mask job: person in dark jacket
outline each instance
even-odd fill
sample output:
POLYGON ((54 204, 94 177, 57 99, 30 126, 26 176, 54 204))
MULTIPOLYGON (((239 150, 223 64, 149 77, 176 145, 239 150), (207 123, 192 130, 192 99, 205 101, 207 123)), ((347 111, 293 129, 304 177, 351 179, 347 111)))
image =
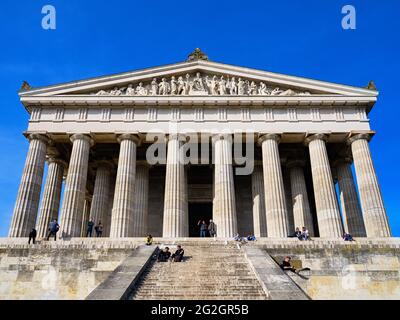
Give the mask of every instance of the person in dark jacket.
POLYGON ((164 250, 161 250, 158 255, 158 262, 167 262, 169 259, 171 255, 171 252, 169 251, 169 247, 165 247, 164 250))
POLYGON ((199 222, 198 220, 198 224, 200 227, 200 237, 205 237, 207 236, 207 232, 208 230, 207 225, 204 220, 200 220, 199 222))
POLYGON ((87 227, 86 237, 92 237, 93 227, 94 227, 94 223, 92 219, 91 218, 88 222, 87 227))
POLYGON ((280 265, 281 269, 285 271, 286 270, 291 271, 298 274, 299 272, 304 271, 308 271, 311 269, 309 268, 296 269, 295 266, 294 268, 291 262, 291 258, 290 256, 286 256, 280 265))
POLYGON ((216 235, 216 226, 214 222, 210 219, 208 227, 209 236, 211 237, 215 237, 216 235))
POLYGON ((184 252, 183 248, 182 248, 180 244, 179 246, 178 244, 177 249, 174 254, 172 254, 171 258, 173 262, 181 262, 183 260, 184 252))
POLYGON ((29 237, 28 244, 30 244, 31 240, 34 245, 35 243, 37 232, 35 228, 32 228, 31 232, 29 233, 29 237))
POLYGON ((54 219, 50 222, 48 231, 49 231, 47 238, 47 241, 49 241, 49 238, 52 236, 54 236, 54 241, 56 241, 56 235, 59 229, 59 224, 58 224, 56 219, 54 219))
POLYGON ((96 233, 96 237, 102 237, 103 227, 102 223, 101 222, 100 220, 99 222, 96 226, 95 229, 96 233))

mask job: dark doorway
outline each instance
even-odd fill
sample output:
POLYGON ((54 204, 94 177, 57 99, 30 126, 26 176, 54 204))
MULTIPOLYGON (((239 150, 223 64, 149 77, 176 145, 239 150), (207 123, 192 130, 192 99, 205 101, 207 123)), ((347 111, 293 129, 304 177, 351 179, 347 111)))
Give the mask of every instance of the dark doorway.
POLYGON ((204 220, 208 224, 210 219, 212 219, 212 203, 210 202, 192 202, 194 203, 189 203, 189 236, 192 237, 200 237, 200 228, 198 225, 198 221, 200 220, 204 220))

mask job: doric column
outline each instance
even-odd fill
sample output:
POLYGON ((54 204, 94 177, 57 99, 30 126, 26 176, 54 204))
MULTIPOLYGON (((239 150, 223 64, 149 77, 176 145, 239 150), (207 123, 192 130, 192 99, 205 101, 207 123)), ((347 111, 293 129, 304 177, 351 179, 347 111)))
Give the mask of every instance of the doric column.
POLYGON ((234 237, 238 233, 235 194, 234 181, 232 163, 232 135, 215 135, 213 138, 215 157, 214 176, 214 199, 213 203, 214 209, 214 213, 213 220, 216 226, 217 237, 224 238, 234 237))
POLYGON ((147 231, 148 207, 148 200, 149 178, 149 167, 146 161, 142 161, 137 164, 136 171, 135 193, 134 210, 134 216, 136 220, 134 224, 133 232, 133 236, 138 237, 142 237, 146 235, 147 231))
POLYGON ((81 228, 81 232, 80 236, 82 237, 86 237, 87 226, 89 221, 90 212, 91 202, 91 198, 88 196, 86 196, 84 204, 83 214, 81 228))
POLYGON ((290 182, 291 192, 294 220, 294 226, 300 228, 305 227, 308 229, 311 236, 314 236, 313 220, 309 204, 309 200, 306 185, 304 174, 304 168, 305 162, 300 160, 288 162, 288 165, 290 177, 290 182))
POLYGON ((111 222, 113 205, 115 190, 116 177, 114 172, 112 172, 111 182, 109 190, 107 211, 105 217, 102 218, 104 228, 103 229, 103 233, 104 237, 110 237, 111 222))
POLYGON ((258 164, 254 165, 254 170, 252 174, 252 186, 253 208, 253 215, 254 235, 257 237, 267 237, 267 228, 265 206, 264 189, 263 172, 262 165, 258 164))
POLYGON ((136 172, 136 151, 139 140, 138 135, 128 134, 123 134, 118 139, 120 145, 120 149, 117 172, 113 205, 111 221, 110 237, 112 238, 131 237, 133 233, 132 226, 134 222, 134 192, 136 172))
POLYGON ((93 193, 93 195, 90 212, 90 219, 97 225, 101 220, 103 227, 105 222, 104 219, 108 212, 109 198, 109 194, 111 175, 111 166, 109 162, 103 161, 99 161, 97 164, 97 168, 93 193))
POLYGON ((353 157, 361 205, 363 213, 367 237, 390 237, 391 233, 382 197, 375 170, 370 153, 368 142, 370 138, 368 134, 358 134, 348 140, 351 147, 353 157))
POLYGON ((182 142, 185 141, 185 137, 178 134, 169 135, 168 143, 165 186, 164 207, 163 237, 187 237, 189 233, 188 218, 187 190, 186 183, 184 162, 182 146, 182 142))
POLYGON ((9 237, 27 237, 32 228, 34 228, 36 220, 40 196, 42 180, 46 154, 46 150, 49 139, 43 135, 37 134, 30 134, 28 138, 30 142, 29 147, 21 180, 15 205, 12 219, 9 231, 9 237))
POLYGON ((288 236, 288 228, 286 198, 283 181, 278 145, 280 138, 278 134, 264 134, 259 139, 259 144, 261 144, 262 150, 265 198, 265 206, 267 221, 268 237, 277 237, 282 238, 288 236))
POLYGON ((73 144, 66 181, 62 209, 61 213, 60 236, 64 238, 75 237, 79 237, 81 233, 83 210, 85 200, 87 176, 89 156, 89 151, 93 141, 89 136, 82 134, 75 134, 70 138, 73 144))
POLYGON ((356 237, 365 237, 366 233, 361 209, 358 198, 353 176, 351 168, 351 159, 346 158, 335 161, 335 166, 338 182, 340 193, 340 201, 342 212, 343 218, 343 222, 345 231, 356 237))
POLYGON ((320 237, 342 237, 343 229, 337 200, 329 161, 325 143, 327 136, 323 134, 315 134, 307 138, 306 143, 308 144, 310 157, 313 183, 316 207, 319 231, 320 237))
POLYGON ((288 234, 292 234, 293 233, 295 229, 294 220, 293 208, 291 191, 291 187, 290 174, 288 168, 283 167, 282 170, 283 181, 285 193, 285 199, 287 211, 287 216, 288 234))
POLYGON ((65 162, 53 156, 48 156, 48 171, 42 198, 39 217, 37 223, 37 235, 40 239, 47 235, 50 222, 53 219, 58 219, 61 191, 64 169, 68 166, 65 162))

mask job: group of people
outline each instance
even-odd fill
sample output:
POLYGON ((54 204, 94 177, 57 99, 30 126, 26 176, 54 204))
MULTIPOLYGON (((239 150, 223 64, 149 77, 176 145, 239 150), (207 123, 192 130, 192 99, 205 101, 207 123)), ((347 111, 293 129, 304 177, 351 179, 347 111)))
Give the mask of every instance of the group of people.
POLYGON ((301 231, 299 227, 296 227, 294 234, 293 233, 292 237, 296 237, 300 240, 302 241, 305 240, 311 240, 308 229, 306 227, 302 227, 302 229, 301 231))
POLYGON ((238 232, 234 238, 235 241, 243 242, 252 241, 256 241, 256 237, 253 235, 249 235, 246 237, 241 237, 238 232))
POLYGON ((214 222, 210 218, 208 226, 207 223, 206 224, 205 220, 200 220, 198 221, 198 225, 200 229, 200 237, 215 237, 216 235, 216 226, 214 222))
POLYGON ((159 251, 157 258, 158 262, 165 262, 169 261, 176 262, 182 262, 184 254, 184 250, 181 245, 177 245, 177 250, 172 255, 170 251, 169 252, 169 247, 165 247, 164 249, 159 251))
MULTIPOLYGON (((47 237, 46 238, 48 242, 50 238, 50 237, 54 236, 54 241, 56 241, 57 237, 57 232, 58 232, 60 227, 56 219, 52 219, 49 224, 47 237)), ((35 244, 37 235, 37 230, 34 228, 32 228, 29 234, 28 244, 32 243, 35 244)))
POLYGON ((100 220, 96 226, 92 219, 90 219, 87 224, 86 235, 86 237, 92 237, 93 229, 94 228, 96 233, 96 237, 102 237, 103 229, 104 228, 100 220))

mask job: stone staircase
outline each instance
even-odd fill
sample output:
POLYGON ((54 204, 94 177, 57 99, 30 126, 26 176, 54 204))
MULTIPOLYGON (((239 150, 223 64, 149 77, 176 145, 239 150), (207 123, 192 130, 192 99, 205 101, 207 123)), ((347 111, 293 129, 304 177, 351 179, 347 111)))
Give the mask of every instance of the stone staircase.
MULTIPOLYGON (((135 300, 248 300, 264 300, 268 298, 247 261, 242 250, 231 244, 226 245, 209 243, 193 246, 188 245, 184 246, 185 256, 184 262, 179 263, 167 262, 158 262, 154 258, 142 275, 130 299, 135 300)), ((175 246, 168 245, 171 251, 175 251, 175 246)))

